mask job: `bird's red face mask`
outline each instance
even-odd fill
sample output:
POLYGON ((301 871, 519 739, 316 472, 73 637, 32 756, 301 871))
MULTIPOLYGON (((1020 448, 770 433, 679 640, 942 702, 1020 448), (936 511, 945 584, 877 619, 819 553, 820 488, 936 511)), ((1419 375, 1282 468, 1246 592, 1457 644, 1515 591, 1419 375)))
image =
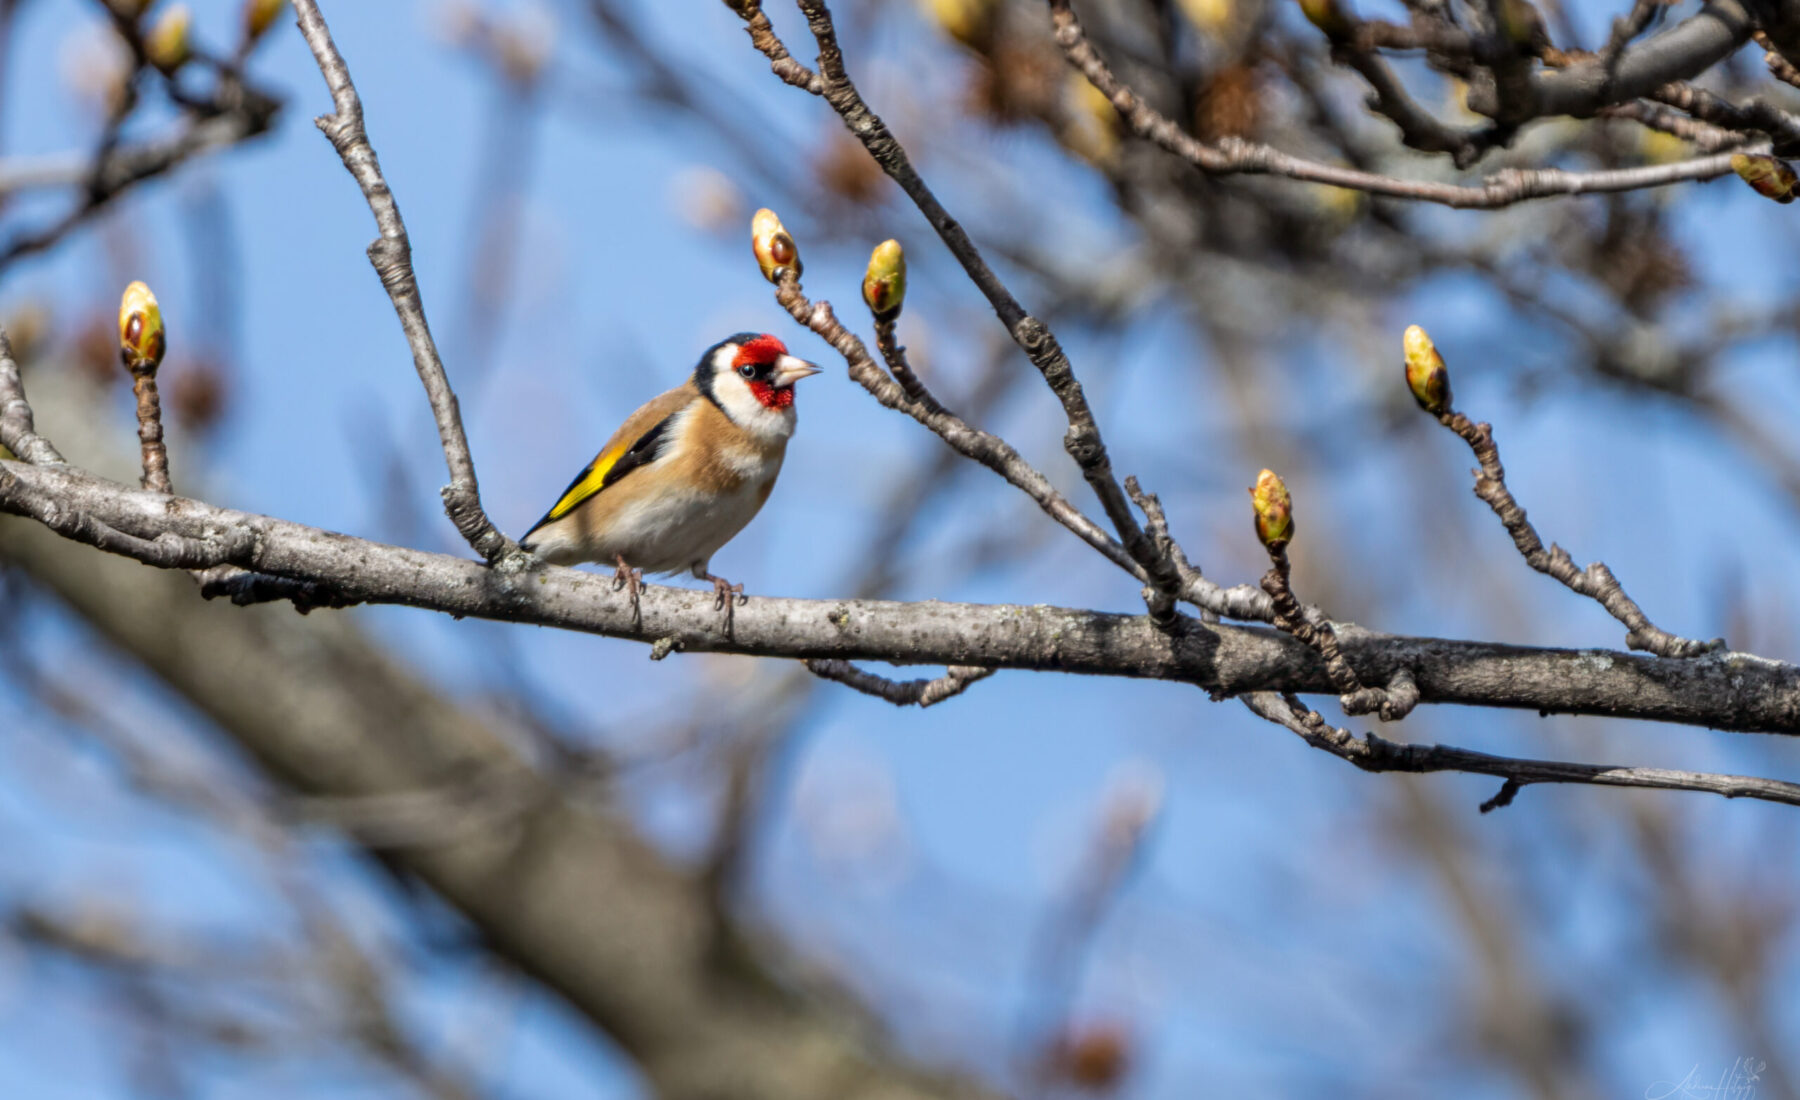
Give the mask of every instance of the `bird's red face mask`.
POLYGON ((765 334, 742 343, 732 362, 733 369, 742 377, 752 394, 763 407, 776 410, 792 408, 794 400, 793 384, 800 379, 819 372, 819 368, 789 355, 783 343, 773 336, 765 334))

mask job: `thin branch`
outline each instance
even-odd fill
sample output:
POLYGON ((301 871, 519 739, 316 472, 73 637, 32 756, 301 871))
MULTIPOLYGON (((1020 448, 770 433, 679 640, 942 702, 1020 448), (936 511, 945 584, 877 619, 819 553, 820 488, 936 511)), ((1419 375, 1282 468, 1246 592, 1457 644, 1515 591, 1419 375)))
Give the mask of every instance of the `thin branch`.
POLYGON ((1312 746, 1342 758, 1367 771, 1418 773, 1452 771, 1501 777, 1506 781, 1499 793, 1479 806, 1482 813, 1510 804, 1524 786, 1536 783, 1578 784, 1693 791, 1800 806, 1800 784, 1757 777, 1651 768, 1598 765, 1499 756, 1443 745, 1418 745, 1397 743, 1369 734, 1361 738, 1326 723, 1317 712, 1306 709, 1294 696, 1275 693, 1253 693, 1242 700, 1252 712, 1295 733, 1312 746))
POLYGON ((1766 32, 1759 30, 1753 36, 1756 42, 1766 50, 1764 61, 1771 74, 1779 80, 1791 86, 1800 88, 1800 70, 1779 52, 1776 45, 1766 32))
MULTIPOLYGON (((1318 162, 1291 155, 1264 144, 1229 137, 1211 145, 1194 138, 1119 81, 1089 43, 1067 0, 1049 0, 1056 39, 1070 62, 1106 96, 1134 132, 1211 175, 1264 174, 1340 187, 1386 197, 1431 202, 1457 208, 1492 209, 1532 199, 1575 194, 1628 191, 1715 178, 1732 173, 1729 154, 1720 154, 1673 163, 1583 173, 1551 168, 1505 170, 1491 175, 1480 185, 1469 186, 1403 179, 1318 162)), ((1767 142, 1746 147, 1746 151, 1767 151, 1767 142)))
POLYGON ((19 367, 14 358, 10 342, 4 331, 0 331, 0 446, 25 462, 36 464, 61 464, 65 461, 49 441, 36 433, 33 413, 24 393, 19 367))
POLYGON ((900 385, 910 401, 933 413, 943 413, 948 411, 936 398, 914 372, 906 355, 906 349, 898 343, 896 332, 897 317, 890 315, 874 317, 876 344, 890 373, 900 385))
MULTIPOLYGON (((1754 15, 1741 0, 1711 0, 1698 13, 1650 39, 1624 49, 1614 60, 1599 55, 1562 68, 1532 74, 1530 83, 1534 117, 1593 115, 1602 107, 1634 99, 1672 81, 1685 80, 1701 74, 1727 58, 1749 40, 1757 24, 1754 15)), ((1479 89, 1471 89, 1470 108, 1486 114, 1489 107, 1479 89)))
POLYGON ((1674 136, 1691 143, 1708 153, 1739 149, 1751 140, 1744 134, 1695 119, 1662 104, 1639 100, 1604 108, 1600 113, 1601 117, 1627 119, 1654 130, 1674 136))
POLYGON ((893 680, 861 669, 847 661, 831 659, 812 659, 803 662, 806 668, 816 676, 839 683, 898 706, 916 705, 925 708, 961 694, 973 683, 993 675, 996 669, 974 666, 949 666, 945 675, 933 679, 893 680))
POLYGON ((315 0, 294 0, 300 28, 330 89, 335 111, 314 121, 331 142, 363 193, 381 234, 368 248, 368 256, 392 302, 412 352, 414 363, 432 408, 451 481, 442 492, 447 513, 465 539, 490 564, 518 554, 516 543, 497 530, 482 508, 476 474, 456 398, 430 332, 412 264, 410 242, 396 201, 384 178, 365 129, 362 104, 315 0))
MULTIPOLYGON (((0 274, 21 257, 45 250, 134 185, 160 175, 205 152, 239 143, 269 130, 280 103, 245 91, 243 102, 238 107, 186 125, 173 137, 131 146, 110 147, 95 166, 82 165, 74 179, 53 181, 87 185, 82 200, 60 217, 41 228, 16 234, 0 247, 0 274)), ((0 195, 39 181, 30 170, 0 185, 0 195)), ((50 167, 67 167, 60 164, 39 166, 39 174, 47 174, 50 167)))
POLYGON ((829 302, 811 302, 802 291, 798 276, 790 269, 776 289, 776 299, 795 320, 820 336, 846 361, 849 375, 885 407, 906 413, 964 455, 986 466, 1029 495, 1046 513, 1116 565, 1143 580, 1144 572, 1116 540, 1054 489, 1050 481, 1004 440, 970 425, 939 405, 937 412, 910 397, 899 383, 883 374, 860 339, 839 322, 829 302))
POLYGON ((1417 103, 1384 58, 1371 49, 1360 47, 1353 42, 1345 42, 1334 49, 1334 55, 1361 74, 1373 92, 1369 106, 1399 127, 1403 144, 1420 151, 1448 153, 1458 169, 1474 164, 1493 143, 1489 135, 1455 127, 1441 121, 1417 103))
POLYGON ((172 491, 156 375, 159 361, 126 354, 126 367, 132 379, 138 423, 142 472, 141 484, 146 490, 165 493, 172 491))
MULTIPOLYGON (((904 148, 864 101, 848 75, 830 12, 823 0, 797 0, 819 49, 819 74, 815 82, 783 78, 823 97, 881 168, 904 191, 936 231, 1061 403, 1069 425, 1063 443, 1099 500, 1123 547, 1151 584, 1172 595, 1180 586, 1171 562, 1157 558, 1114 473, 1096 421, 1065 352, 1045 324, 1029 314, 994 273, 960 224, 948 213, 913 166, 904 148)), ((770 59, 772 69, 781 76, 786 50, 765 23, 754 22, 761 9, 757 0, 727 0, 731 7, 749 24, 753 44, 770 59)))
POLYGON ((1365 686, 1344 655, 1335 629, 1325 616, 1309 617, 1291 590, 1290 566, 1284 542, 1267 547, 1272 565, 1260 582, 1274 603, 1276 628, 1292 636, 1319 654, 1343 709, 1350 715, 1378 713, 1384 721, 1399 721, 1417 705, 1419 694, 1410 673, 1403 667, 1395 671, 1388 688, 1365 686))
POLYGON ((1480 465, 1474 490, 1476 496, 1489 505, 1513 539, 1516 548, 1533 569, 1555 579, 1578 594, 1591 598, 1628 629, 1627 646, 1667 657, 1690 658, 1725 648, 1722 638, 1706 642, 1679 637, 1656 627, 1624 590, 1604 562, 1592 562, 1584 569, 1577 569, 1567 551, 1552 543, 1548 550, 1505 484, 1505 474, 1489 423, 1473 424, 1466 415, 1451 409, 1437 415, 1437 420, 1467 443, 1480 465))
MULTIPOLYGON (((456 556, 419 552, 125 486, 71 468, 0 461, 0 513, 77 518, 55 528, 69 538, 165 568, 190 569, 223 558, 265 574, 325 584, 345 599, 417 607, 453 615, 533 624, 657 643, 667 650, 1038 670, 1188 681, 1222 697, 1258 691, 1333 692, 1333 685, 1316 653, 1271 629, 1184 623, 1178 632, 1161 631, 1146 618, 1054 607, 760 597, 739 609, 731 638, 720 635, 712 592, 647 585, 638 608, 605 577, 556 566, 514 575, 456 556), (170 542, 205 552, 183 555, 165 551, 170 542)), ((1336 629, 1344 655, 1363 683, 1388 683, 1401 668, 1410 671, 1422 701, 1649 719, 1753 732, 1800 733, 1800 667, 1743 654, 1717 654, 1686 660, 1385 635, 1340 625, 1336 629)))
POLYGON ((196 571, 195 578, 200 585, 202 596, 208 599, 225 598, 237 607, 272 602, 289 602, 299 614, 306 614, 317 608, 339 609, 356 605, 360 600, 342 595, 335 587, 324 581, 299 580, 250 572, 231 565, 221 565, 196 571))
POLYGON ((1800 140, 1800 118, 1760 98, 1753 98, 1742 104, 1736 104, 1718 95, 1683 82, 1673 82, 1648 92, 1648 98, 1676 108, 1704 122, 1735 131, 1759 131, 1767 134, 1783 149, 1793 148, 1800 140))

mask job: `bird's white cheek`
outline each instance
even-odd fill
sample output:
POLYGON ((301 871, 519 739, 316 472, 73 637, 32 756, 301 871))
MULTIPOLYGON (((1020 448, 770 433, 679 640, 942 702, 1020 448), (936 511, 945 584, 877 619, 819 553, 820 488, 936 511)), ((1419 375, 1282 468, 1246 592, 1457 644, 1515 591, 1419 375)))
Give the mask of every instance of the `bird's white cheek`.
POLYGON ((732 421, 749 433, 766 442, 784 440, 793 434, 796 422, 793 408, 771 409, 761 403, 743 380, 733 373, 714 389, 720 402, 732 421))

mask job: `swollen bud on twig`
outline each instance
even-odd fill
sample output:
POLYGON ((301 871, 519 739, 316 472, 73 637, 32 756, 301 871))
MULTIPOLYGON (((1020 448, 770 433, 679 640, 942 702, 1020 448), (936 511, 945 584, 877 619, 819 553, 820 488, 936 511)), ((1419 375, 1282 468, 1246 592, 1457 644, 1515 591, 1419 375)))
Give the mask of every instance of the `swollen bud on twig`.
POLYGON ((191 55, 190 31, 191 13, 186 4, 176 4, 165 11, 145 37, 144 48, 146 59, 164 74, 171 74, 184 65, 191 55))
POLYGON ((1299 0, 1303 12, 1307 19, 1330 37, 1335 39, 1349 36, 1352 29, 1350 20, 1342 5, 1341 0, 1299 0))
POLYGON ((1498 0, 1495 6, 1499 29, 1516 47, 1529 48, 1541 37, 1545 36, 1543 17, 1528 0, 1498 0))
POLYGON ((771 283, 779 283, 786 272, 791 271, 797 278, 802 272, 802 266, 795 243, 784 227, 779 217, 767 208, 760 208, 753 217, 752 224, 753 250, 762 273, 771 283))
POLYGON ((897 240, 890 239, 875 247, 872 252, 862 288, 864 300, 877 320, 889 321, 898 316, 903 304, 906 287, 906 267, 904 253, 897 240))
POLYGON ((1800 192, 1800 177, 1787 162, 1770 155, 1737 153, 1731 157, 1732 168, 1741 178, 1759 193, 1784 205, 1793 201, 1800 192))
POLYGON ((147 365, 152 371, 161 361, 165 352, 166 336, 158 302, 144 281, 134 281, 126 289, 122 297, 119 315, 119 335, 121 354, 128 368, 138 364, 147 365))
POLYGON ((1452 392, 1446 364, 1428 334, 1419 325, 1411 325, 1404 331, 1403 342, 1406 381, 1413 396, 1421 408, 1434 415, 1444 415, 1451 410, 1452 392))
POLYGON ((1263 469, 1259 474, 1255 485, 1248 491, 1252 494, 1256 533, 1263 545, 1272 552, 1285 547, 1294 534, 1290 495, 1282 479, 1271 470, 1263 469))
POLYGON ((269 30, 285 6, 286 0, 245 0, 243 8, 243 24, 244 40, 247 45, 255 43, 269 30))

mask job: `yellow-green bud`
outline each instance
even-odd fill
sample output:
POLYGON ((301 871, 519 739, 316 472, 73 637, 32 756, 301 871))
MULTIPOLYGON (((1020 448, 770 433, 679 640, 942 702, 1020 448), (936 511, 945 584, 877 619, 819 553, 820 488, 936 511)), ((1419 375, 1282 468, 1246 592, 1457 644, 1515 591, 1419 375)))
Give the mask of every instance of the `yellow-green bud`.
POLYGON ((1259 473, 1256 483, 1249 491, 1252 497, 1257 537, 1267 549, 1273 551, 1284 547, 1292 538, 1294 530, 1290 495, 1282 479, 1271 470, 1263 469, 1259 473))
POLYGON ((1515 46, 1528 47, 1542 34, 1543 17, 1528 0, 1498 0, 1495 6, 1499 29, 1515 46))
POLYGON ((186 4, 176 4, 165 11, 145 37, 144 42, 145 55, 149 62, 165 74, 171 74, 184 65, 191 55, 190 31, 191 13, 186 4))
POLYGON ((1800 177, 1787 162, 1770 155, 1737 153, 1732 156, 1731 165, 1735 172, 1758 193, 1783 204, 1793 202, 1800 190, 1800 177))
POLYGON ((1403 342, 1406 381, 1410 391, 1421 408, 1435 415, 1442 415, 1450 412, 1452 397, 1451 386, 1446 364, 1428 334, 1419 325, 1411 325, 1404 331, 1403 342))
POLYGON ((875 247, 872 252, 862 288, 863 297, 870 310, 878 319, 890 320, 898 315, 903 305, 906 287, 906 265, 903 250, 897 240, 890 239, 875 247))
POLYGON ((121 352, 128 365, 134 362, 146 362, 153 368, 161 363, 166 345, 166 336, 158 302, 146 284, 141 281, 134 281, 126 289, 122 297, 118 321, 121 352))
POLYGON ((760 208, 753 217, 752 225, 753 250, 762 273, 771 283, 779 283, 785 272, 790 271, 797 277, 802 273, 802 266, 796 245, 777 215, 767 208, 760 208))
POLYGON ((1299 0, 1303 13, 1310 22, 1333 39, 1347 37, 1352 29, 1348 16, 1341 4, 1341 0, 1299 0))
POLYGON ((245 0, 243 8, 243 23, 245 42, 254 43, 268 31, 280 14, 287 0, 245 0))

